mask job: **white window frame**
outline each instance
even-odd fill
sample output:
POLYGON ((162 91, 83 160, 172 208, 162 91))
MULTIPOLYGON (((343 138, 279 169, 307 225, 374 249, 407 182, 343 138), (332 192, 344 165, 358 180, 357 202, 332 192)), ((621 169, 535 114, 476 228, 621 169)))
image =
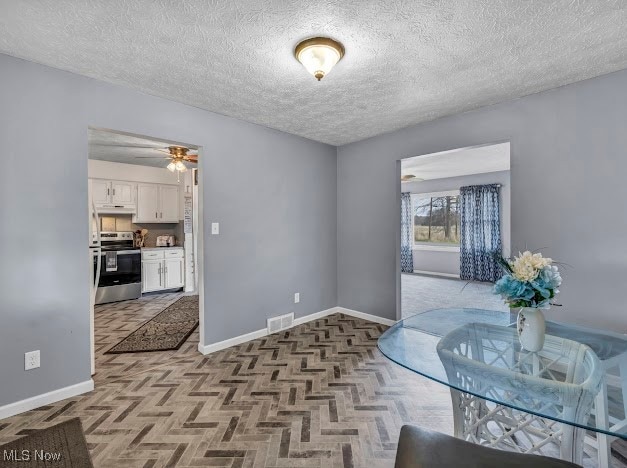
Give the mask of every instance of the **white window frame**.
MULTIPOLYGON (((419 251, 451 252, 455 253, 460 251, 460 245, 450 245, 424 242, 416 244, 412 228, 412 250, 419 251)), ((412 224, 413 229, 414 205, 415 199, 420 198, 433 197, 456 196, 460 196, 460 190, 458 189, 453 190, 434 192, 412 193, 410 194, 411 202, 412 224)))

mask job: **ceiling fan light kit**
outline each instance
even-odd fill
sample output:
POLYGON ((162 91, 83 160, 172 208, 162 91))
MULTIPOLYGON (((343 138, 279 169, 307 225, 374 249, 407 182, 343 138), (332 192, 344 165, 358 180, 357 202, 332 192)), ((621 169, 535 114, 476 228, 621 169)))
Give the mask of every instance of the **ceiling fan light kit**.
MULTIPOLYGON (((169 153, 170 163, 166 166, 169 171, 173 172, 177 171, 179 172, 183 172, 187 171, 187 167, 184 163, 186 162, 194 164, 197 164, 197 155, 188 155, 189 148, 176 146, 171 146, 167 148, 169 153)), ((141 156, 138 158, 147 158, 141 156)), ((146 157, 149 158, 155 158, 153 157, 146 157)), ((159 151, 163 150, 157 149, 159 151)), ((164 157, 167 159, 169 157, 164 157)))
POLYGON ((328 74, 333 67, 341 60, 345 52, 344 46, 339 42, 327 37, 314 37, 300 42, 296 47, 294 53, 296 58, 307 70, 311 74, 319 81, 328 74))

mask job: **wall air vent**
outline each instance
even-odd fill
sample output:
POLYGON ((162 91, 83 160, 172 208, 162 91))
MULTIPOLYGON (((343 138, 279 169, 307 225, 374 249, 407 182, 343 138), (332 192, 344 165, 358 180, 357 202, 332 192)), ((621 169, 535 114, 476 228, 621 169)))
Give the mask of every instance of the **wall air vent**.
POLYGON ((293 326, 294 318, 294 314, 292 313, 287 314, 267 319, 267 326, 269 334, 275 333, 279 331, 284 330, 293 326))

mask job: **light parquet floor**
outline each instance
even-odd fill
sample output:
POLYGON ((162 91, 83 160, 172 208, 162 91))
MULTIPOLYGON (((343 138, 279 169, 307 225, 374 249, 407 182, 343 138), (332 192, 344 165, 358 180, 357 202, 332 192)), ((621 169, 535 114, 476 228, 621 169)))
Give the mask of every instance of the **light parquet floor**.
MULTIPOLYGON (((32 431, 75 417, 81 418, 95 467, 187 467, 210 466, 237 467, 393 467, 400 426, 410 423, 449 434, 453 431, 450 395, 446 387, 418 376, 387 360, 377 349, 375 342, 386 326, 339 314, 303 324, 298 327, 205 356, 197 352, 198 334, 194 333, 178 351, 168 352, 103 355, 106 350, 178 298, 181 294, 164 294, 113 305, 100 306, 96 313, 97 345, 96 389, 92 392, 0 421, 0 444, 32 431)), ((585 466, 595 466, 594 458, 587 457, 585 466)))
POLYGON ((121 378, 156 367, 171 360, 187 357, 198 356, 199 333, 197 328, 178 350, 155 352, 115 354, 105 354, 106 351, 115 345, 146 322, 180 298, 184 293, 166 293, 146 295, 138 299, 95 306, 95 363, 96 373, 93 378, 96 384, 121 378))
POLYGON ((174 356, 151 369, 122 376, 122 367, 110 374, 116 378, 99 382, 93 392, 0 421, 0 443, 7 442, 33 429, 46 427, 76 416, 81 418, 94 463, 97 467, 215 466, 248 467, 393 467, 398 432, 404 423, 414 423, 447 433, 452 432, 451 405, 448 392, 390 362, 379 353, 375 343, 385 326, 337 314, 282 332, 209 355, 174 356))

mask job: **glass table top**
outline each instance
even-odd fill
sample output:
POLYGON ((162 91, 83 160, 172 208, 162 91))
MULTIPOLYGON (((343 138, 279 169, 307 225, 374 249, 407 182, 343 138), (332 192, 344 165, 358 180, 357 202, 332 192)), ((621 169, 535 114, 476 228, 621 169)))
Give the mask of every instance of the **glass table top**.
POLYGON ((529 413, 552 420, 627 439, 627 336, 616 333, 548 321, 544 348, 536 353, 530 353, 521 348, 515 326, 516 314, 497 311, 452 308, 428 311, 400 321, 383 333, 378 341, 378 347, 385 356, 399 365, 465 394, 479 397, 489 402, 529 413))

